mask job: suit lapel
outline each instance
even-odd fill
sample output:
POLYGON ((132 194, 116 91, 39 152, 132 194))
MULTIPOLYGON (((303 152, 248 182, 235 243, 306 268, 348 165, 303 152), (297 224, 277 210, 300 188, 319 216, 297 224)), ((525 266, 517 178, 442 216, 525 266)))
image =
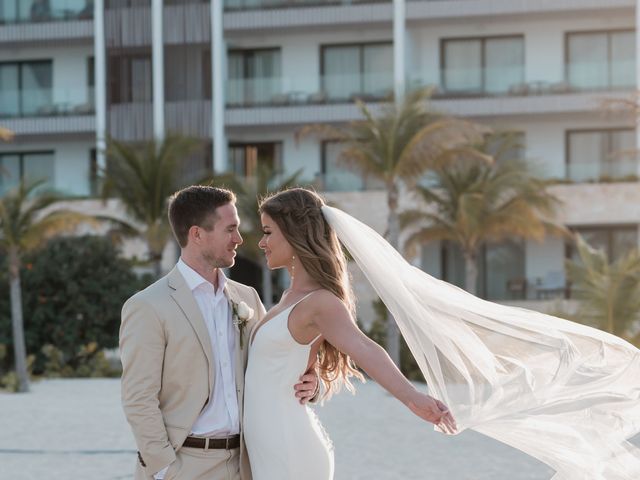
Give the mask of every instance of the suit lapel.
POLYGON ((210 336, 200 309, 191 290, 176 267, 168 275, 169 286, 172 290, 171 295, 183 313, 195 332, 201 346, 208 360, 209 372, 209 390, 211 393, 214 382, 213 355, 210 336))

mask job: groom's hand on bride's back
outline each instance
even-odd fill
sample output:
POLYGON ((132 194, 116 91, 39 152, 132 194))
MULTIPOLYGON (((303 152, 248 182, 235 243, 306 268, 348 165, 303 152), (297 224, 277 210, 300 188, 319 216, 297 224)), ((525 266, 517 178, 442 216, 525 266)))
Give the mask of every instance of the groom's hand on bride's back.
POLYGON ((313 367, 300 377, 300 382, 294 385, 294 390, 296 398, 299 400, 300 404, 305 404, 311 401, 316 401, 319 393, 319 382, 317 373, 313 367))

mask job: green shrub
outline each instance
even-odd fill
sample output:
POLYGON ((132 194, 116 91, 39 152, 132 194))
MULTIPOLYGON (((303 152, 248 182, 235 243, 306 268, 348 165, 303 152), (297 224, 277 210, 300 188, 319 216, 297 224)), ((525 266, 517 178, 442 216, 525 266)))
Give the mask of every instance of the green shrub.
MULTIPOLYGON (((51 239, 41 250, 24 257, 22 275, 22 289, 26 346, 29 353, 35 354, 34 373, 40 374, 49 372, 53 375, 66 376, 72 372, 81 376, 91 376, 94 368, 100 371, 98 365, 104 358, 101 349, 117 347, 121 306, 127 298, 145 285, 135 276, 128 261, 122 258, 117 250, 107 238, 94 236, 51 239), (57 354, 45 345, 54 345, 57 354)), ((3 295, 0 301, 0 343, 12 345, 11 325, 8 295, 3 295)), ((0 280, 0 291, 8 291, 6 273, 0 280)), ((0 366, 7 370, 13 359, 0 360, 0 366)))

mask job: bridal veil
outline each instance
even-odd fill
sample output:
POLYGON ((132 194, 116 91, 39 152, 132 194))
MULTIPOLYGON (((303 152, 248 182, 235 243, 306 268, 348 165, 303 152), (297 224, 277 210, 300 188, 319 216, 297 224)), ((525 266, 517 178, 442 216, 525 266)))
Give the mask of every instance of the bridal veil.
POLYGON ((533 311, 496 304, 478 298, 452 285, 434 278, 410 264, 374 230, 338 209, 323 206, 324 215, 395 319, 426 380, 431 394, 449 406, 461 431, 469 428, 521 450, 547 464, 556 471, 555 480, 640 480, 640 450, 627 440, 640 431, 640 350, 620 338, 596 329, 533 311))

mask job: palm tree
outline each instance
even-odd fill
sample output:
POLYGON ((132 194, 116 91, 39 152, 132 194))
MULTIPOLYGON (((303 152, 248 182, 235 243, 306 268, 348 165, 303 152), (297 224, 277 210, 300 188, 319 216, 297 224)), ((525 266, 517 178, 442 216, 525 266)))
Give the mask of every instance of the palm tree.
MULTIPOLYGON (((576 298, 581 299, 577 315, 574 318, 621 337, 628 336, 633 322, 637 320, 640 313, 640 252, 635 249, 614 261, 610 261, 605 251, 592 249, 581 236, 576 235, 576 244, 580 260, 567 260, 566 265, 568 277, 572 283, 576 298)), ((635 340, 640 340, 640 335, 635 340)))
MULTIPOLYGON (((155 141, 149 141, 137 146, 123 143, 112 139, 108 142, 107 153, 107 167, 102 173, 102 196, 103 200, 115 195, 122 203, 131 221, 118 221, 120 235, 141 237, 145 242, 148 252, 149 262, 153 265, 155 276, 160 278, 163 252, 171 236, 171 231, 167 216, 167 200, 169 196, 188 183, 182 172, 181 162, 188 158, 200 144, 198 140, 171 133, 159 144, 155 141)), ((204 178, 203 171, 193 173, 204 178)))
MULTIPOLYGON (((423 89, 409 93, 402 104, 389 103, 380 108, 379 114, 375 114, 361 101, 356 102, 364 119, 350 123, 346 128, 324 125, 311 125, 302 129, 298 135, 319 134, 326 139, 344 142, 345 146, 338 159, 340 163, 365 177, 372 177, 382 182, 386 188, 388 212, 386 237, 390 244, 398 250, 400 230, 398 208, 400 192, 403 186, 412 186, 425 172, 438 166, 447 159, 441 153, 453 148, 463 149, 468 143, 480 141, 482 129, 477 125, 430 110, 428 103, 433 89, 423 89)), ((389 313, 387 319, 387 352, 398 366, 400 358, 399 332, 389 313)), ((472 157, 476 152, 469 152, 472 157)))
POLYGON ((3 127, 0 127, 0 140, 5 141, 10 141, 14 136, 13 132, 3 127))
POLYGON ((264 164, 259 164, 254 175, 240 180, 227 177, 216 182, 220 184, 225 183, 237 193, 239 215, 242 221, 241 226, 241 231, 244 241, 242 249, 243 255, 260 265, 262 276, 262 299, 266 308, 269 309, 273 303, 273 289, 271 272, 267 265, 264 255, 258 246, 262 233, 260 216, 258 212, 258 202, 270 192, 276 192, 296 185, 301 174, 302 169, 283 179, 278 172, 271 167, 264 164))
POLYGON ((51 193, 37 191, 44 181, 27 184, 23 181, 16 188, 0 198, 0 247, 7 252, 10 289, 12 328, 15 365, 19 383, 18 392, 27 392, 29 388, 23 321, 22 300, 20 273, 22 256, 25 252, 35 248, 54 235, 73 230, 79 223, 88 221, 89 217, 76 212, 58 210, 46 212, 52 205, 62 198, 51 193))
POLYGON ((465 289, 473 294, 477 294, 477 259, 481 247, 490 242, 498 242, 511 237, 540 240, 548 233, 564 234, 567 230, 553 221, 559 200, 546 189, 546 181, 536 176, 525 161, 504 157, 506 152, 512 151, 513 136, 502 134, 488 136, 477 148, 486 155, 498 145, 495 161, 490 163, 469 161, 465 153, 455 152, 455 160, 447 167, 434 169, 433 186, 417 186, 414 190, 427 207, 403 212, 401 222, 404 228, 411 227, 413 231, 407 239, 407 247, 412 249, 419 245, 432 241, 448 241, 458 245, 461 249, 465 260, 465 289))

